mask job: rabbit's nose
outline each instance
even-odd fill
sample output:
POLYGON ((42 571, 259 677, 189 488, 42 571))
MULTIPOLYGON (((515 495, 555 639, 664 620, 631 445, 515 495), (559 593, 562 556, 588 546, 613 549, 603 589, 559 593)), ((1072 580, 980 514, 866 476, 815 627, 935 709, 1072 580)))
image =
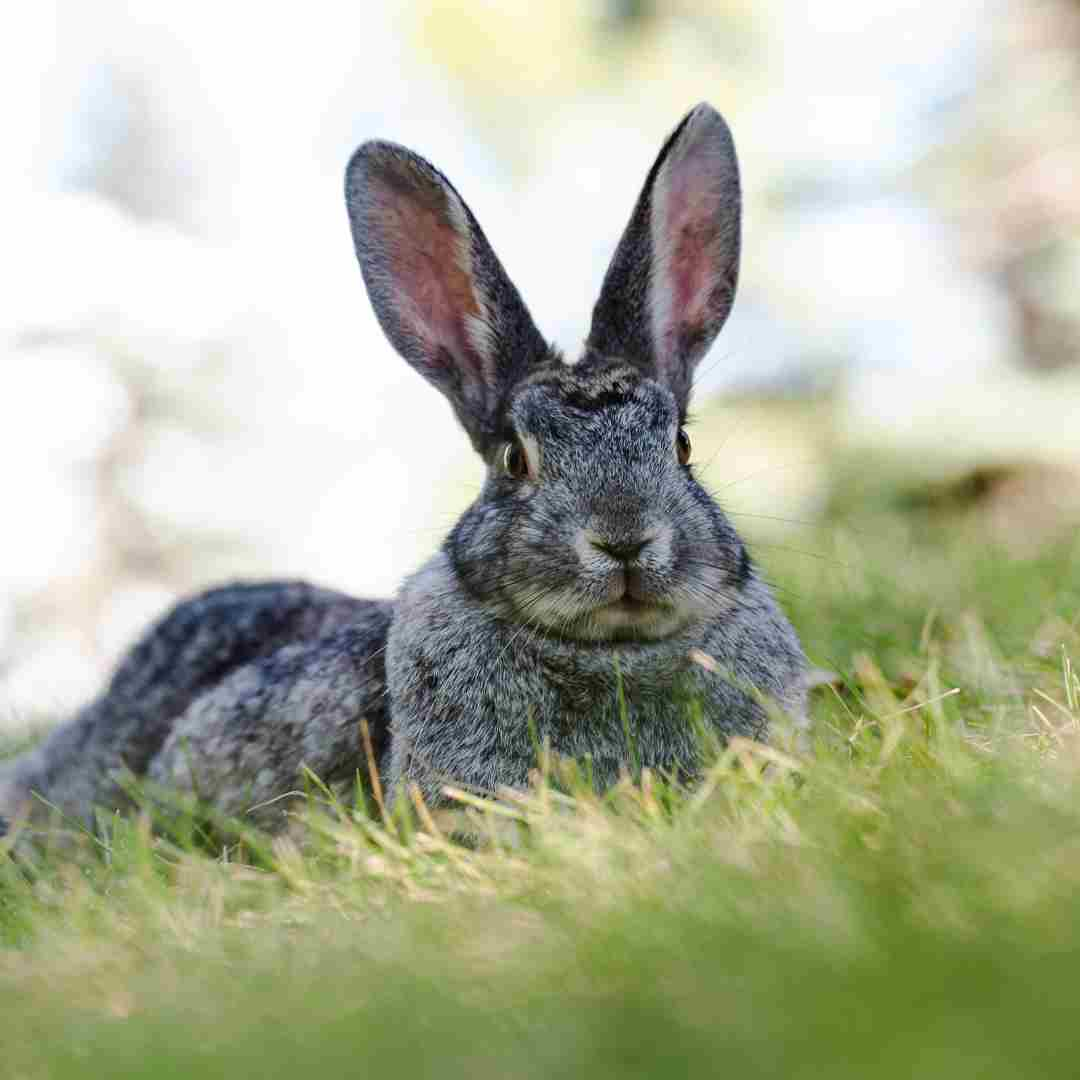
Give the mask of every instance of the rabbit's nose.
POLYGON ((651 542, 652 537, 648 536, 625 542, 612 542, 592 537, 588 538, 591 546, 618 561, 627 563, 637 558, 645 547, 651 542))

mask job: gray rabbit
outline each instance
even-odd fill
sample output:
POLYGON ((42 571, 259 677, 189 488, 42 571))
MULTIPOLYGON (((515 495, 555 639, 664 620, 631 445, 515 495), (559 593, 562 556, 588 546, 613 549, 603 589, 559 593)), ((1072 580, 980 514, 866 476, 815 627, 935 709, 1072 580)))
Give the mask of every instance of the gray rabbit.
POLYGON ((685 423, 694 370, 728 316, 736 290, 740 243, 740 184, 730 131, 717 111, 701 103, 671 133, 654 164, 606 275, 581 359, 570 366, 545 342, 466 204, 444 176, 420 156, 389 142, 360 146, 346 169, 346 198, 357 255, 378 319, 395 350, 446 396, 488 471, 483 489, 432 559, 406 581, 394 603, 359 600, 301 583, 232 586, 202 594, 172 609, 126 656, 103 695, 0 775, 0 813, 13 814, 35 793, 75 817, 124 804, 119 778, 128 772, 188 792, 269 827, 279 825, 305 765, 328 783, 348 782, 368 760, 359 735, 363 718, 383 785, 391 794, 414 782, 430 805, 443 804, 448 782, 483 793, 525 785, 540 745, 584 762, 601 789, 636 765, 691 779, 699 767, 702 722, 718 736, 766 737, 770 702, 798 720, 805 716, 805 662, 798 640, 727 517, 694 477, 685 423))

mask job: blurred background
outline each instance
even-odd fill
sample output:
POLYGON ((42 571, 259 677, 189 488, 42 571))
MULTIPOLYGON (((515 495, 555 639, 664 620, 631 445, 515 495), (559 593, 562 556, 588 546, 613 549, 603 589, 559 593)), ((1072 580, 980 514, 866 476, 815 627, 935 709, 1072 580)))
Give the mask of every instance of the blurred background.
POLYGON ((951 510, 980 538, 1021 558, 1075 530, 1080 510, 1080 4, 1077 0, 948 0, 868 4, 854 0, 592 0, 428 0, 290 5, 43 0, 9 15, 0 50, 6 165, 0 177, 4 245, 0 348, 6 378, 0 390, 0 729, 59 715, 93 692, 131 637, 182 593, 223 578, 297 575, 355 592, 386 594, 431 552, 477 486, 481 473, 443 400, 396 357, 376 327, 352 251, 341 194, 343 165, 358 141, 377 135, 406 143, 435 161, 460 188, 547 335, 576 355, 607 262, 662 138, 694 102, 707 98, 729 118, 741 156, 746 202, 743 274, 734 316, 703 365, 695 445, 709 482, 755 542, 817 556, 814 528, 840 505, 881 493, 951 510))

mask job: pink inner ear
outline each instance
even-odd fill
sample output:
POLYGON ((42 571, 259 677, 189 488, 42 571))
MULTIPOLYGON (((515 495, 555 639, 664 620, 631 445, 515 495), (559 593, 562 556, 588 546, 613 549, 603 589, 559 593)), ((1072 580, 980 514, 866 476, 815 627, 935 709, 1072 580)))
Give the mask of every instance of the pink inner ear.
POLYGON ((716 186, 716 177, 709 171, 706 155, 691 152, 673 167, 667 176, 662 209, 657 225, 661 225, 662 235, 653 237, 658 246, 664 281, 656 283, 668 292, 664 305, 669 323, 663 327, 663 339, 695 336, 712 316, 711 301, 717 283, 719 263, 718 241, 720 237, 721 195, 716 186))
MULTIPOLYGON (((477 376, 482 375, 483 362, 469 336, 469 319, 483 319, 485 314, 474 288, 467 237, 448 218, 446 204, 437 206, 428 200, 428 192, 384 190, 380 194, 377 217, 384 235, 390 273, 395 287, 394 306, 403 328, 420 342, 425 364, 432 370, 447 368, 451 358, 477 376)), ((443 200, 441 193, 430 192, 431 199, 443 200)))

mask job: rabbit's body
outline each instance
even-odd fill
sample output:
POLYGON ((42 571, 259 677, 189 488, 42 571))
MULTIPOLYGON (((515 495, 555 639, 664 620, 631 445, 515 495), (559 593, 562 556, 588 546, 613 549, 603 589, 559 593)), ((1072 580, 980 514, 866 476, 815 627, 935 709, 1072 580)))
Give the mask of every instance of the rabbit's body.
POLYGON ((746 691, 753 685, 796 718, 802 714, 801 653, 765 585, 751 572, 725 620, 694 624, 662 641, 586 647, 505 621, 466 596, 440 603, 432 589, 454 578, 449 556, 441 553, 405 584, 389 639, 388 678, 395 707, 393 744, 385 779, 391 789, 402 779, 417 783, 426 799, 438 805, 448 782, 486 793, 502 787, 524 787, 540 746, 583 763, 599 788, 605 788, 636 764, 689 779, 695 774, 702 742, 698 718, 711 725, 722 739, 735 733, 762 740, 767 732, 766 711, 746 691))
POLYGON ((508 412, 541 461, 535 491, 495 474, 434 559, 404 584, 388 639, 387 669, 394 729, 388 784, 416 781, 427 799, 439 802, 442 785, 455 781, 483 791, 524 785, 541 744, 564 756, 587 761, 598 786, 606 787, 633 763, 691 776, 701 747, 700 717, 723 738, 735 733, 761 739, 767 732, 766 711, 751 689, 794 715, 801 715, 803 656, 794 635, 724 514, 672 452, 678 415, 672 398, 626 365, 591 358, 569 369, 553 356, 545 372, 516 394, 508 412), (626 564, 604 548, 644 535, 652 538, 626 564), (609 467, 597 467, 589 446, 604 446, 609 467))
POLYGON ((0 814, 33 789, 76 815, 119 801, 111 776, 119 768, 198 793, 232 814, 258 807, 263 824, 280 822, 278 799, 294 788, 303 764, 327 782, 347 780, 366 762, 358 731, 365 718, 385 785, 393 796, 411 782, 435 805, 451 782, 484 792, 525 784, 541 747, 584 761, 600 788, 637 764, 690 778, 699 766, 702 724, 718 737, 766 737, 770 701, 799 720, 805 709, 805 663, 798 641, 726 516, 694 477, 685 425, 693 371, 730 312, 739 268, 740 194, 734 147, 721 116, 705 104, 689 113, 661 150, 607 274, 581 361, 569 366, 544 340, 464 201, 435 167, 403 147, 377 141, 360 147, 346 171, 346 196, 357 254, 377 317, 399 354, 445 394, 487 468, 486 484, 435 557, 406 582, 394 604, 356 600, 298 584, 214 591, 178 607, 130 653, 106 694, 14 767, 0 783, 0 814))

